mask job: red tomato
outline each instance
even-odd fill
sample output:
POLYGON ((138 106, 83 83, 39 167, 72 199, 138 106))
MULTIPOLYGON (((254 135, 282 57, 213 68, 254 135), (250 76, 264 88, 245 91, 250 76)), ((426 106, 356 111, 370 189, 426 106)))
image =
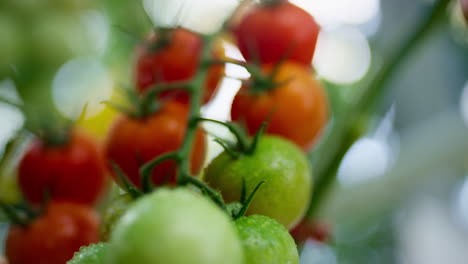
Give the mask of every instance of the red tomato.
POLYGON ((234 29, 234 33, 240 50, 247 61, 252 61, 258 58, 259 62, 263 64, 276 63, 284 56, 289 54, 288 59, 310 67, 314 52, 320 28, 311 15, 302 9, 286 1, 279 1, 276 3, 259 5, 253 8, 240 22, 234 29))
POLYGON ((99 199, 106 185, 106 171, 102 151, 94 141, 86 135, 76 130, 71 133, 69 140, 66 144, 57 146, 49 145, 38 139, 32 142, 19 164, 18 175, 19 185, 26 199, 33 204, 38 204, 44 201, 46 194, 53 200, 63 200, 88 204, 93 204, 99 199))
MULTIPOLYGON (((134 119, 127 116, 122 116, 116 121, 111 129, 106 146, 106 151, 107 159, 116 163, 127 175, 136 186, 141 187, 141 181, 139 173, 139 168, 145 163, 165 153, 175 151, 179 149, 183 141, 186 131, 188 115, 188 109, 186 105, 176 102, 166 102, 161 109, 152 115, 142 119, 134 119)), ((194 144, 191 155, 191 170, 193 174, 197 174, 201 169, 204 160, 206 147, 205 135, 200 128, 196 133, 194 144)), ((176 167, 174 161, 166 161, 155 167, 153 171, 153 183, 156 185, 160 184, 167 180, 171 183, 175 183, 176 167)))
MULTIPOLYGON (((136 76, 136 80, 138 91, 143 92, 155 84, 177 82, 190 80, 195 75, 198 70, 202 46, 202 40, 200 36, 193 32, 180 28, 176 28, 172 32, 167 43, 156 50, 152 50, 151 45, 156 45, 159 40, 158 36, 153 34, 137 49, 136 76)), ((206 78, 204 96, 204 102, 206 102, 211 98, 217 87, 219 82, 223 75, 224 69, 223 65, 213 65, 209 70, 206 78)), ((181 91, 168 91, 161 94, 162 98, 174 97, 178 101, 186 104, 189 100, 188 93, 181 91)), ((218 47, 215 52, 215 56, 220 57, 220 52, 218 47)))
POLYGON ((468 23, 468 0, 460 0, 460 3, 462 10, 463 13, 467 23, 468 23))
MULTIPOLYGON (((274 82, 283 84, 263 92, 255 92, 253 87, 247 81, 243 86, 235 97, 233 103, 231 111, 232 119, 245 124, 249 134, 255 134, 262 124, 271 114, 271 118, 266 130, 266 133, 278 135, 293 141, 304 150, 309 149, 316 140, 326 124, 327 120, 328 105, 326 96, 322 87, 319 83, 306 68, 291 62, 284 62, 280 67, 274 79, 274 82)), ((268 66, 263 69, 265 73, 271 72, 272 68, 268 66)))
POLYGON ((330 227, 326 223, 322 222, 313 222, 309 220, 305 219, 294 228, 290 233, 298 245, 303 243, 310 239, 321 242, 325 242, 329 239, 330 235, 330 227))
POLYGON ((99 241, 99 218, 95 212, 90 208, 86 206, 78 204, 65 202, 52 202, 44 215, 36 219, 26 227, 18 226, 13 226, 9 231, 6 242, 6 255, 10 264, 65 264, 81 246, 85 246, 99 241))

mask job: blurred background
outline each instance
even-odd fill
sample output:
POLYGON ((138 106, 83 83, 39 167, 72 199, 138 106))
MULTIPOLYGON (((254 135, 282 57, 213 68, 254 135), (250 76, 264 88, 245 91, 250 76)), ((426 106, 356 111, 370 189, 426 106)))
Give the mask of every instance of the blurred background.
MULTIPOLYGON (((336 181, 313 217, 330 226, 332 237, 328 244, 307 241, 302 252, 301 264, 392 263, 413 264, 466 263, 468 249, 468 27, 459 5, 455 0, 446 12, 446 19, 406 58, 393 77, 382 101, 368 118, 370 124, 363 137, 353 144, 340 165, 336 181)), ((63 116, 77 118, 86 104, 86 117, 78 124, 101 140, 116 113, 99 102, 105 100, 120 100, 115 87, 132 84, 133 50, 135 43, 150 31, 152 23, 159 26, 179 24, 197 32, 209 33, 217 30, 237 5, 238 0, 54 0, 44 1, 22 0, 0 0, 0 96, 16 101, 23 100, 28 108, 42 118, 51 108, 57 108, 63 116)), ((317 74, 329 88, 337 91, 344 102, 362 87, 362 83, 390 59, 435 2, 431 0, 290 0, 314 16, 322 27, 313 64, 317 74)), ((240 85, 238 78, 248 77, 248 73, 238 66, 228 65, 217 97, 202 109, 205 116, 222 120, 229 120, 229 104, 240 85)), ((0 103, 0 157, 6 143, 23 124, 22 114, 11 106, 0 103)), ((18 196, 14 180, 14 158, 9 165, 0 168, 0 199, 7 201, 18 196)), ((236 47, 227 39, 223 44, 229 57, 243 59, 236 47)), ((0 254, 6 227, 0 223, 0 254)), ((221 150, 213 143, 209 153, 212 158, 221 150)), ((207 127, 217 133, 227 133, 216 127, 207 127)))

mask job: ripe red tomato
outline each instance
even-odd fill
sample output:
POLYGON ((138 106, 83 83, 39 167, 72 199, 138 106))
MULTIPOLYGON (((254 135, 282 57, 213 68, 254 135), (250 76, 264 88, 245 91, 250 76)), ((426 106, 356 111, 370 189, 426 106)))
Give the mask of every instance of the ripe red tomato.
MULTIPOLYGON (((122 169, 136 186, 141 187, 141 181, 139 173, 140 166, 156 157, 168 152, 175 151, 179 149, 183 141, 186 131, 188 115, 188 109, 186 105, 176 102, 168 102, 163 105, 161 109, 152 115, 142 119, 134 119, 127 116, 121 116, 113 125, 110 131, 106 145, 106 155, 108 160, 113 161, 122 169)), ((199 172, 203 164, 206 148, 205 135, 200 128, 196 133, 194 144, 191 155, 191 170, 194 175, 199 172)), ((157 185, 162 183, 167 180, 170 183, 175 183, 176 168, 174 161, 164 161, 153 169, 153 183, 157 185)))
POLYGON ((320 28, 311 15, 297 6, 286 1, 276 1, 279 3, 262 4, 255 7, 246 15, 234 29, 234 33, 240 50, 247 61, 251 61, 258 58, 260 63, 264 64, 271 63, 277 63, 283 56, 288 55, 288 59, 307 66, 310 66, 314 53, 318 35, 320 28))
MULTIPOLYGON (((154 50, 153 45, 157 45, 160 39, 157 35, 153 34, 137 49, 136 76, 137 89, 142 93, 154 84, 177 82, 190 80, 197 72, 199 64, 202 46, 202 40, 200 36, 195 33, 182 28, 176 28, 170 32, 167 42, 154 50)), ((207 102, 211 98, 217 87, 219 82, 223 75, 224 69, 223 65, 213 65, 208 71, 205 83, 204 102, 207 102)), ((183 103, 187 103, 189 99, 187 92, 177 91, 168 91, 161 93, 161 98, 175 97, 176 100, 183 103)), ((220 48, 216 45, 215 56, 220 57, 220 48)))
POLYGON ((86 206, 78 204, 66 202, 53 202, 46 211, 45 215, 41 216, 25 227, 19 226, 13 226, 9 231, 6 242, 6 255, 10 264, 64 264, 73 257, 74 252, 78 251, 81 246, 85 246, 99 241, 99 218, 95 212, 90 208, 86 206))
POLYGON ((468 0, 460 0, 460 3, 462 10, 463 13, 467 23, 468 23, 468 0))
MULTIPOLYGON (((282 84, 268 91, 262 92, 255 92, 253 87, 247 81, 243 86, 235 97, 233 103, 231 111, 232 119, 239 122, 244 122, 249 133, 254 134, 260 127, 262 122, 266 121, 271 113, 271 118, 266 130, 267 133, 281 136, 293 141, 304 150, 309 149, 316 140, 327 122, 328 102, 324 91, 318 80, 316 80, 308 70, 300 65, 290 62, 286 62, 280 66, 274 79, 274 82, 282 84)), ((272 66, 266 66, 263 71, 267 73, 272 71, 272 66)))
POLYGON ((322 222, 314 222, 307 219, 305 219, 297 225, 294 229, 290 231, 290 233, 298 245, 302 244, 310 239, 321 242, 326 242, 330 237, 330 227, 326 223, 322 222))
POLYGON ((18 177, 20 188, 26 199, 33 204, 38 204, 44 201, 47 194, 51 200, 63 200, 88 204, 93 204, 99 199, 106 185, 106 173, 102 150, 98 147, 97 143, 83 133, 77 130, 73 130, 70 135, 69 141, 63 145, 48 145, 40 139, 34 140, 31 144, 20 162, 18 172, 18 177))

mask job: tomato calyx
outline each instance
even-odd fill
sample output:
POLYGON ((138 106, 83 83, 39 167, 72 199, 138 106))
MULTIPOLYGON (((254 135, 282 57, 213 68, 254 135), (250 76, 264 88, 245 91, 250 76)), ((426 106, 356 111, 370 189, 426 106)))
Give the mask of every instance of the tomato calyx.
POLYGON ((173 31, 177 28, 163 27, 158 27, 153 30, 156 36, 156 37, 147 43, 146 44, 146 49, 152 53, 155 53, 165 48, 170 44, 173 35, 173 31))
POLYGON ((143 195, 144 193, 137 188, 129 179, 128 177, 122 170, 115 162, 111 162, 111 166, 120 181, 121 182, 124 189, 133 199, 136 199, 143 195))
POLYGON ((159 84, 154 85, 146 90, 143 94, 139 95, 135 89, 127 88, 120 88, 121 92, 123 93, 129 104, 129 106, 125 106, 121 104, 110 101, 102 101, 102 103, 107 105, 128 116, 135 119, 143 119, 159 111, 164 103, 172 98, 163 99, 159 100, 156 99, 159 94, 165 91, 172 90, 186 90, 190 92, 193 90, 191 82, 173 82, 175 83, 159 84))
POLYGON ((214 141, 220 145, 226 152, 228 154, 234 159, 240 158, 243 155, 252 155, 255 151, 259 141, 265 130, 268 123, 269 118, 264 122, 262 124, 253 137, 252 140, 249 141, 246 130, 237 124, 232 122, 224 122, 217 120, 199 117, 196 120, 196 122, 204 121, 211 122, 225 126, 232 133, 233 133, 236 139, 236 142, 231 142, 216 136, 214 141))
POLYGON ((11 205, 0 201, 0 209, 11 223, 22 227, 26 227, 35 219, 40 215, 43 210, 41 209, 37 210, 32 208, 24 202, 16 205, 11 205))
POLYGON ((261 0, 260 2, 262 6, 273 7, 284 3, 288 1, 286 0, 261 0))
POLYGON ((266 181, 263 181, 259 182, 251 193, 247 196, 246 189, 247 189, 246 184, 245 178, 243 176, 242 181, 242 186, 240 202, 236 202, 228 204, 228 210, 232 218, 235 220, 241 217, 245 216, 246 213, 255 195, 260 188, 265 182, 266 181))

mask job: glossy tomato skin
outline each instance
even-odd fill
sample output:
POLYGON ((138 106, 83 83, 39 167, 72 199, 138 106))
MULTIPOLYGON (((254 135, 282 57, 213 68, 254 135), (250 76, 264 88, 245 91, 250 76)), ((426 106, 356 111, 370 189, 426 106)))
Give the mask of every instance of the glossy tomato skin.
POLYGON ((245 154, 235 159, 226 152, 223 152, 212 161, 205 170, 204 179, 213 189, 220 190, 226 202, 240 202, 244 178, 246 186, 246 193, 251 193, 258 184, 263 181, 264 183, 256 193, 247 211, 247 215, 258 214, 270 217, 282 224, 288 229, 292 228, 303 218, 310 200, 312 188, 312 179, 311 170, 306 156, 298 147, 289 141, 275 136, 266 135, 261 137, 254 152, 250 155, 245 154))
POLYGON ((45 199, 46 195, 53 200, 62 200, 88 204, 94 204, 100 197, 105 187, 107 181, 105 165, 102 150, 92 138, 77 130, 73 130, 70 135, 69 141, 63 145, 51 146, 36 138, 31 144, 20 162, 18 170, 18 179, 21 190, 28 201, 34 204, 40 204, 45 199))
POLYGON ((86 246, 99 241, 99 218, 92 209, 84 205, 66 202, 53 202, 46 211, 45 215, 41 216, 25 227, 17 226, 13 226, 9 231, 6 242, 6 255, 10 264, 63 264, 72 258, 74 253, 82 246, 86 246))
POLYGON ((235 221, 236 226, 243 245, 245 258, 245 264, 262 264, 266 263, 271 264, 282 264, 286 263, 295 264, 299 264, 299 258, 296 245, 293 239, 283 225, 282 225, 273 219, 262 215, 252 215, 247 217, 243 216, 235 221))
POLYGON ((246 15, 234 29, 234 33, 240 50, 247 61, 253 61, 258 59, 261 64, 278 63, 285 55, 289 55, 287 58, 300 64, 310 67, 314 52, 320 28, 311 15, 304 10, 286 1, 281 1, 281 3, 266 5, 259 5, 255 7, 249 12, 246 15))
MULTIPOLYGON (((188 109, 186 105, 173 101, 165 103, 156 113, 142 119, 136 119, 123 115, 114 123, 109 133, 105 149, 107 159, 116 163, 136 186, 141 187, 141 182, 139 172, 140 166, 149 161, 165 153, 175 151, 179 149, 185 136, 188 116, 188 109)), ((196 174, 200 171, 203 164, 206 150, 206 142, 204 133, 201 129, 197 129, 191 156, 191 173, 196 174)), ((174 161, 167 161, 160 164, 154 168, 152 177, 154 185, 159 185, 167 181, 169 183, 175 183, 176 179, 176 166, 174 161)))
POLYGON ((229 216, 206 197, 185 188, 176 188, 172 189, 160 188, 134 202, 118 222, 111 236, 108 250, 113 253, 108 255, 107 263, 118 264, 127 264, 131 263, 146 264, 160 263, 169 264, 244 264, 242 246, 234 225, 229 216))
MULTIPOLYGON (((198 70, 202 47, 202 40, 200 36, 195 33, 182 28, 175 28, 172 32, 169 43, 158 50, 153 51, 150 46, 155 44, 158 40, 158 36, 152 34, 137 50, 137 56, 135 77, 138 90, 142 93, 155 84, 188 81, 195 75, 198 70)), ((224 72, 224 67, 221 65, 216 65, 209 68, 205 83, 204 92, 204 102, 207 102, 213 95, 224 72)), ((174 90, 161 93, 161 98, 173 98, 178 101, 184 103, 188 103, 189 97, 186 92, 174 90)), ((215 50, 216 57, 222 51, 215 50)))
MULTIPOLYGON (((324 90, 318 80, 313 77, 311 72, 297 64, 290 62, 285 62, 279 69, 274 79, 277 83, 286 82, 284 84, 265 92, 256 93, 248 83, 244 84, 234 99, 231 111, 231 116, 234 121, 240 122, 245 124, 248 131, 252 136, 260 127, 262 123, 270 117, 266 133, 278 135, 291 140, 304 150, 308 150, 317 139, 327 122, 328 116, 328 101, 324 90)), ((265 72, 270 72, 272 67, 267 65, 264 69, 265 72)))

